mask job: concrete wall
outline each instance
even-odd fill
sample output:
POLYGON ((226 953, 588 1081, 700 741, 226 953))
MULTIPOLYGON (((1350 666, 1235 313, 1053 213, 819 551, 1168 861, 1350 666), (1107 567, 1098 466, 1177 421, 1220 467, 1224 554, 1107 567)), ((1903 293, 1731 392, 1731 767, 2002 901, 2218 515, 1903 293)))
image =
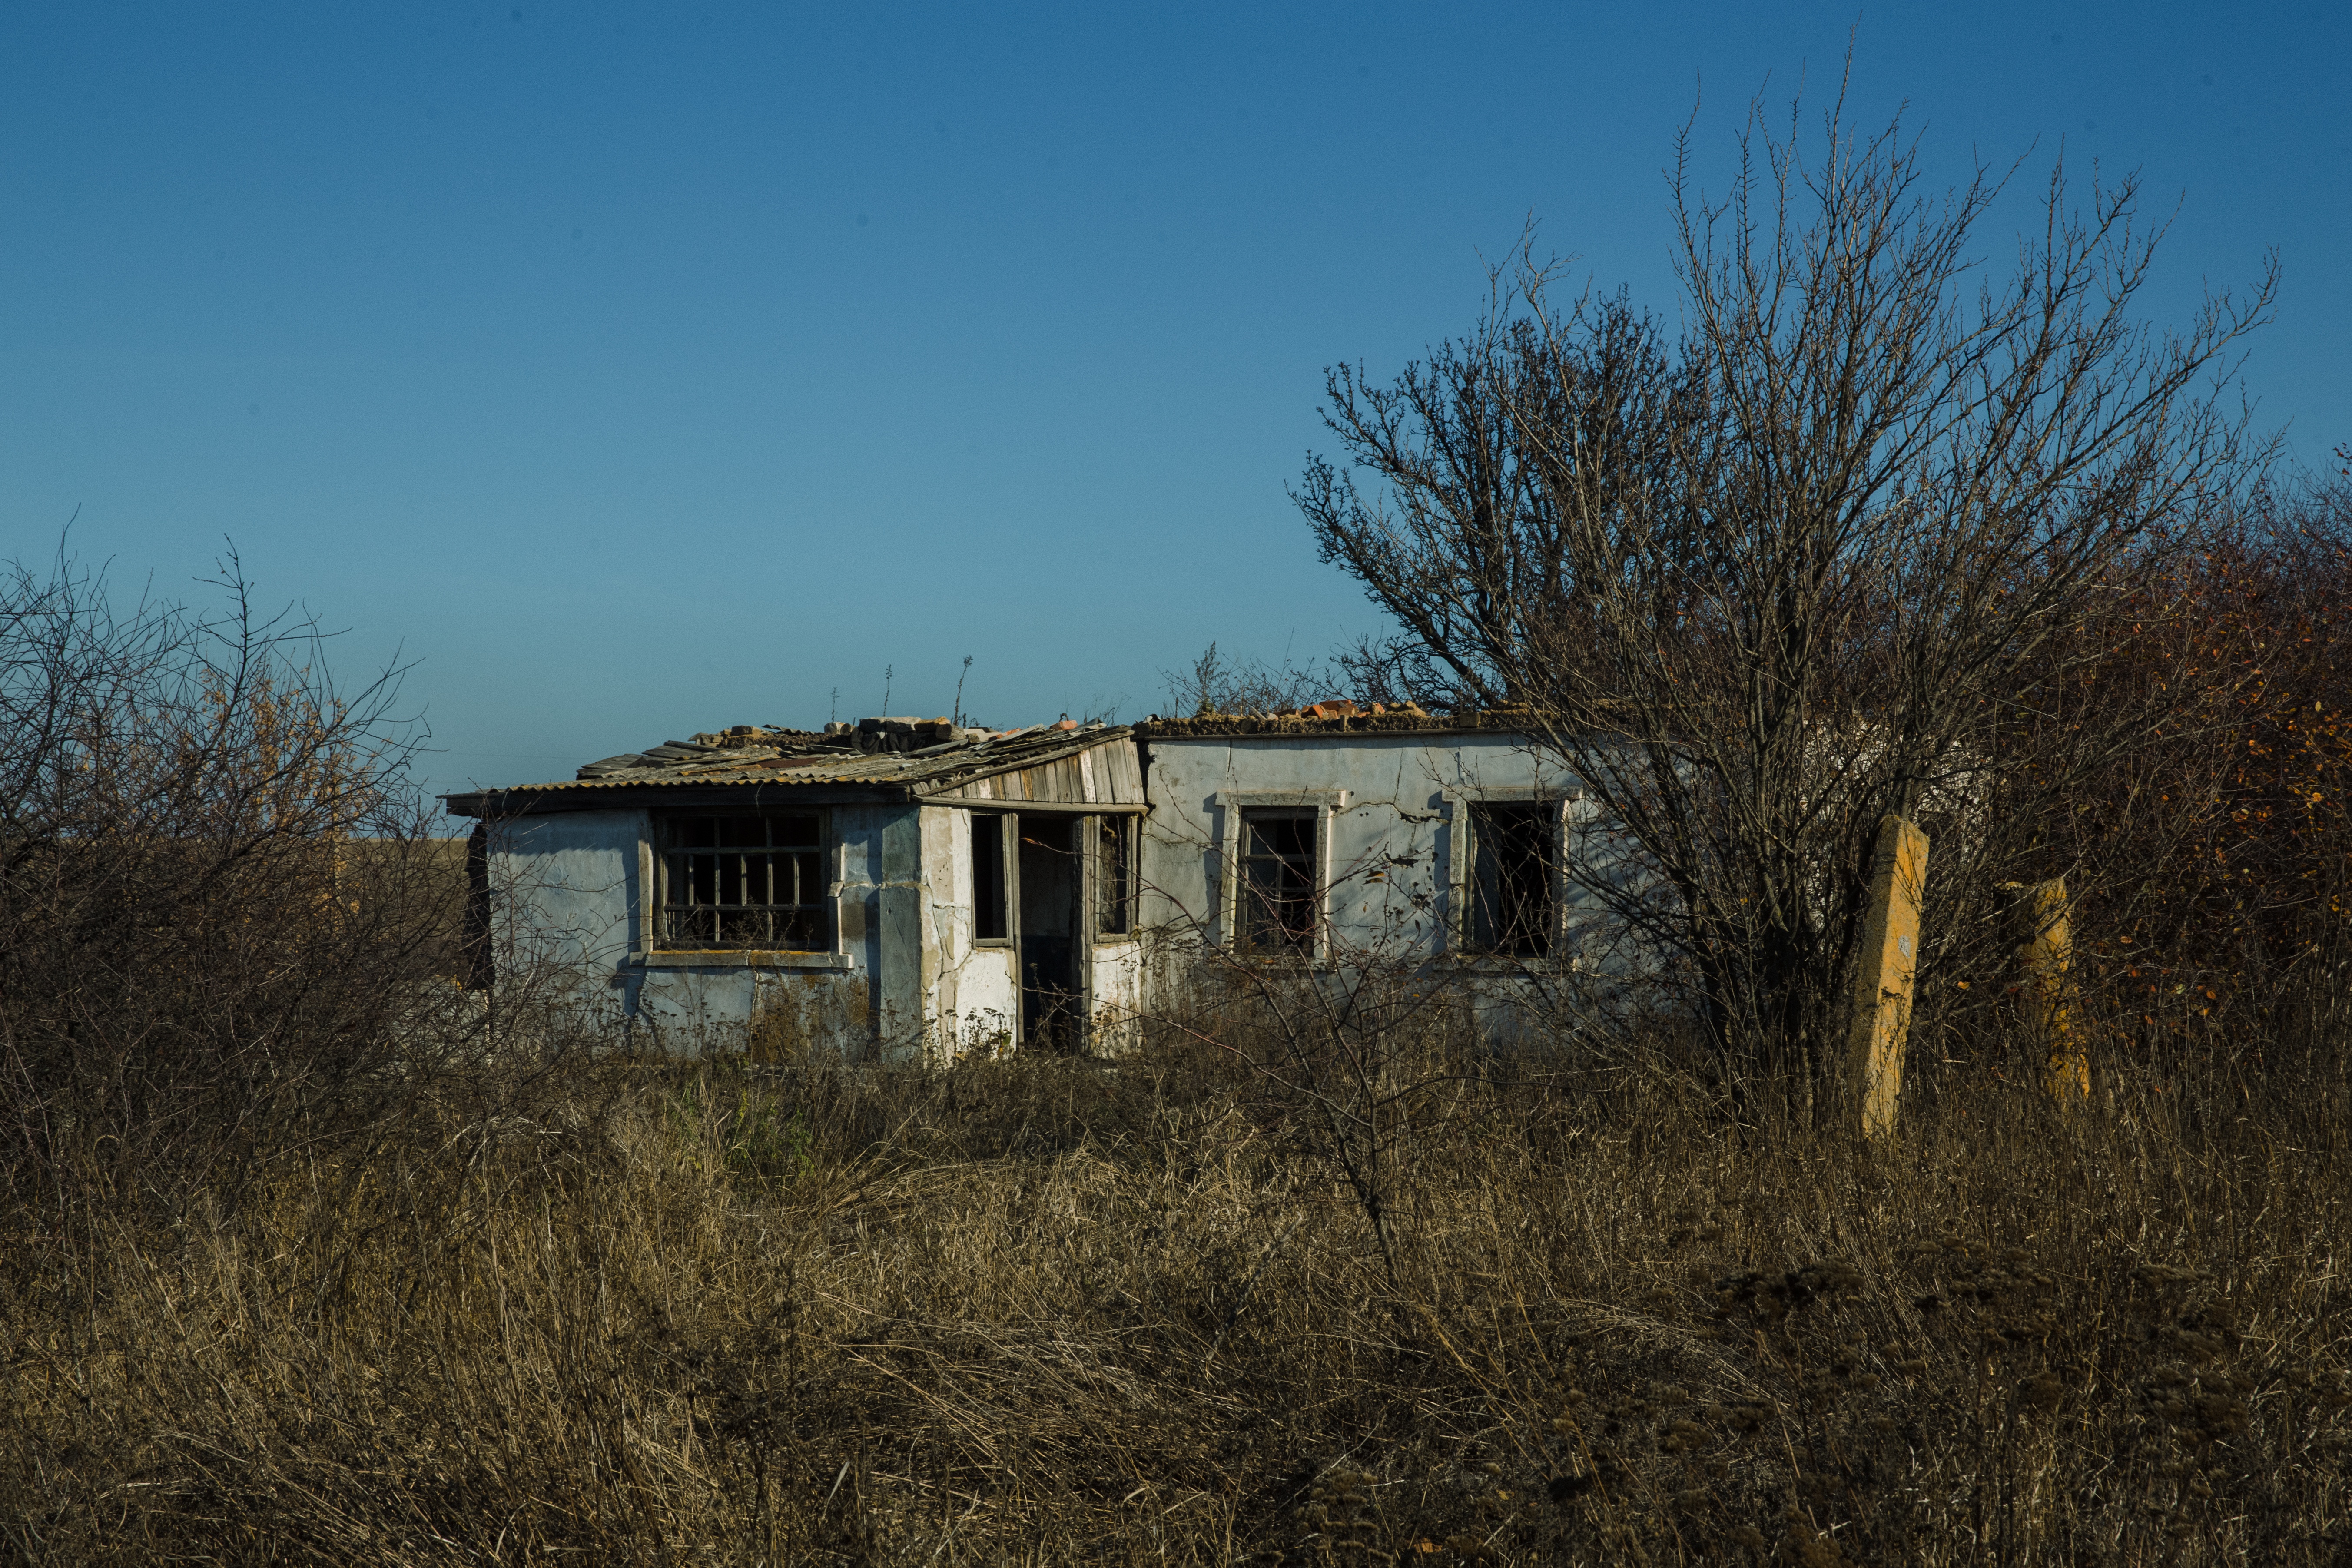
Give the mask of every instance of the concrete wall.
POLYGON ((1136 1020, 1150 1003, 1145 942, 1139 938, 1120 939, 1097 937, 1092 950, 1092 1048, 1097 1054, 1116 1055, 1133 1045, 1136 1020))
POLYGON ((910 968, 883 963, 891 926, 920 928, 919 900, 906 896, 921 883, 913 808, 900 806, 832 807, 836 952, 804 967, 755 967, 735 963, 680 963, 645 952, 646 878, 650 867, 651 814, 643 810, 583 811, 524 817, 492 825, 489 865, 496 956, 502 985, 524 987, 551 984, 592 1008, 611 1007, 668 1049, 692 1056, 709 1046, 738 1047, 754 1020, 768 1049, 823 1049, 857 1056, 905 1047, 907 1037, 919 1037, 920 1018, 907 1018, 910 968))
POLYGON ((519 818, 491 825, 489 872, 494 950, 501 974, 559 967, 593 979, 617 974, 635 948, 631 912, 641 904, 639 846, 649 829, 644 811, 616 810, 519 818))
POLYGON ((952 807, 925 807, 923 811, 926 863, 933 868, 929 894, 937 976, 930 996, 933 1051, 941 1058, 994 1054, 1010 1047, 1018 1026, 1018 997, 1013 949, 1003 945, 978 946, 974 940, 975 887, 968 811, 952 807))
POLYGON ((1146 923, 1163 934, 1188 930, 1220 946, 1230 941, 1226 875, 1241 811, 1255 795, 1318 798, 1326 809, 1325 865, 1332 944, 1341 950, 1423 948, 1433 954, 1447 951, 1460 879, 1452 859, 1463 848, 1455 827, 1463 803, 1486 795, 1573 794, 1575 778, 1514 736, 1484 734, 1423 736, 1409 732, 1346 737, 1292 735, 1156 739, 1150 743, 1149 781, 1152 802, 1143 849, 1146 923))
POLYGON ((1507 733, 1156 737, 1150 742, 1148 775, 1152 808, 1143 834, 1144 921, 1151 949, 1151 1004, 1181 1007, 1183 989, 1216 973, 1233 941, 1234 859, 1242 810, 1253 805, 1311 805, 1320 811, 1326 927, 1315 967, 1331 974, 1398 965, 1444 979, 1495 1039, 1555 1031, 1583 1008, 1626 1005, 1629 981, 1645 962, 1627 949, 1602 946, 1610 923, 1573 874, 1554 884, 1563 923, 1550 953, 1540 959, 1502 959, 1468 951, 1462 928, 1471 885, 1469 811, 1480 800, 1543 799, 1561 803, 1562 849, 1579 875, 1621 883, 1635 872, 1618 837, 1606 831, 1562 762, 1507 733))

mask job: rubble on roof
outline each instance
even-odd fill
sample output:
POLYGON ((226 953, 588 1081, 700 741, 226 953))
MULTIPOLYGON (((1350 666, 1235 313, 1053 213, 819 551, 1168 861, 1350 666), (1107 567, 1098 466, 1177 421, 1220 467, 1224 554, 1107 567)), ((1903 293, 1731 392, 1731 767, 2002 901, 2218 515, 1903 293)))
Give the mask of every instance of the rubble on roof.
POLYGON ((1524 709, 1505 709, 1433 714, 1417 704, 1360 703, 1345 699, 1322 701, 1290 710, 1249 713, 1203 712, 1185 719, 1154 716, 1137 728, 1141 735, 1175 738, 1223 735, 1305 733, 1371 733, 1394 731, 1478 730, 1514 731, 1526 728, 1529 717, 1524 709))
MULTIPOLYGON (((827 723, 820 731, 778 726, 738 725, 589 763, 577 770, 575 783, 642 784, 752 782, 835 783, 911 782, 1089 739, 1111 727, 1062 718, 1052 723, 999 731, 937 717, 882 716, 827 723)), ((1133 730, 1141 736, 1183 737, 1525 729, 1526 710, 1509 709, 1434 715, 1415 704, 1360 703, 1350 700, 1332 700, 1270 713, 1201 713, 1190 718, 1153 717, 1133 730)))
POLYGON ((854 723, 833 722, 817 731, 740 724, 725 731, 698 733, 686 741, 671 740, 640 752, 616 755, 585 764, 576 773, 577 779, 602 779, 630 773, 726 765, 740 766, 794 757, 837 757, 846 754, 929 755, 993 738, 998 731, 954 724, 946 719, 867 718, 854 723))
POLYGON ((572 784, 908 783, 1027 760, 1129 732, 1127 727, 1067 720, 1004 731, 955 723, 945 718, 878 717, 828 724, 821 731, 740 725, 589 763, 577 770, 572 784))

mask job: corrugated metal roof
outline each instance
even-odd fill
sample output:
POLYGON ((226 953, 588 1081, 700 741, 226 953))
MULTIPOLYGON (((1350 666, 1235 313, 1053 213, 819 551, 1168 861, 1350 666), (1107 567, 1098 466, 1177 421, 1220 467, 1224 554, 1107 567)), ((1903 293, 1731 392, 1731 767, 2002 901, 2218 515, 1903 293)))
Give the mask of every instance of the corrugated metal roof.
POLYGON ((1075 755, 1109 742, 1130 740, 1130 726, 1048 725, 1003 732, 963 731, 961 738, 909 752, 862 752, 829 738, 801 732, 770 732, 752 742, 731 736, 668 743, 651 752, 589 764, 573 779, 452 793, 444 797, 459 815, 478 815, 495 796, 536 796, 628 789, 735 786, 784 787, 895 786, 925 795, 1001 771, 1025 768, 1075 755))

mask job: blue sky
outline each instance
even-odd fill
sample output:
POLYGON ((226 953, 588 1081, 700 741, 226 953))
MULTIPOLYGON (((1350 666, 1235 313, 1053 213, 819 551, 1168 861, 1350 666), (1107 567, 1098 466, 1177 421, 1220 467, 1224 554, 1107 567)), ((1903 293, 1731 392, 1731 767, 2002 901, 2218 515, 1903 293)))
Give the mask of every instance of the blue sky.
POLYGON ((1164 705, 1161 677, 1214 639, 1229 655, 1307 658, 1377 623, 1354 585, 1318 561, 1283 489, 1316 446, 1321 366, 1347 358, 1385 374, 1475 313, 1484 271, 1529 217, 1594 280, 1673 311, 1665 162, 1695 108, 1699 180, 1720 186, 1748 100, 1832 89, 1852 35, 1856 121, 1907 110, 1938 178, 1961 178, 1972 155, 2141 174, 2151 213, 2174 216, 2149 314, 2179 320, 2208 285, 2244 285, 2275 247, 2284 268, 2276 324, 2253 342, 2244 384, 2305 463, 2352 437, 2350 6, 2312 4, 1050 7, 425 4, 394 6, 5 5, 0 20, 0 555, 46 554, 76 510, 73 544, 127 580, 188 595, 231 537, 266 600, 298 602, 331 627, 346 677, 402 654, 435 788, 566 775, 578 762, 732 722, 824 722, 882 710, 946 713, 967 654, 966 710, 998 726, 1110 706, 1130 719, 1164 705))

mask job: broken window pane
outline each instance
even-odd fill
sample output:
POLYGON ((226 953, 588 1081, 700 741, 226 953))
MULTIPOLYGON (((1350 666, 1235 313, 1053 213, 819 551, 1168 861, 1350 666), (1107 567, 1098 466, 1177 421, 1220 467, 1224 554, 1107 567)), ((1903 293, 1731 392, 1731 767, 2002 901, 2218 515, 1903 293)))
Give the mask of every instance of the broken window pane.
POLYGON ((816 952, 831 946, 831 925, 827 882, 823 874, 823 817, 816 812, 760 815, 678 815, 662 825, 667 846, 662 859, 660 945, 671 948, 731 947, 816 952))
POLYGON ((1097 933, 1107 935, 1130 935, 1133 922, 1134 886, 1133 850, 1136 819, 1126 816, 1099 817, 1097 868, 1097 933))
POLYGON ((1003 816, 975 812, 970 816, 974 892, 974 936, 978 941, 1002 941, 1007 937, 1004 862, 1003 816))
POLYGON ((1282 808, 1243 812, 1242 884, 1238 891, 1239 946, 1260 953, 1311 951, 1317 916, 1318 890, 1316 841, 1318 816, 1313 809, 1282 808))
POLYGON ((1473 884, 1468 936, 1475 950, 1503 955, 1534 958, 1548 953, 1556 924, 1555 874, 1559 838, 1559 807, 1558 802, 1485 803, 1472 807, 1473 884))

